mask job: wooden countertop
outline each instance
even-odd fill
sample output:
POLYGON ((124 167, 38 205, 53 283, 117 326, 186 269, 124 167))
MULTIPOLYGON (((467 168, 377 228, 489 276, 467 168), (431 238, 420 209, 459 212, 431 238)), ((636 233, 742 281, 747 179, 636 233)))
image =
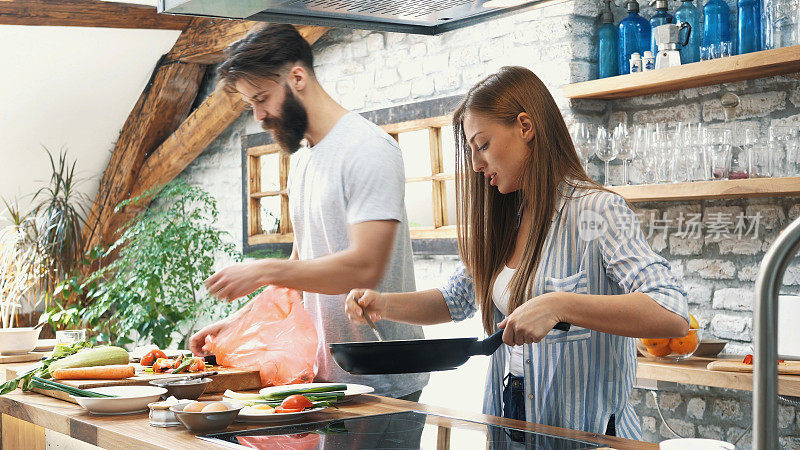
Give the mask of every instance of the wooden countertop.
MULTIPOLYGON (((158 428, 150 426, 147 413, 117 416, 95 416, 73 404, 34 393, 25 393, 18 390, 0 397, 0 413, 11 416, 104 448, 175 449, 220 448, 215 445, 197 439, 183 427, 158 428)), ((458 411, 371 395, 363 395, 342 406, 337 410, 330 410, 316 415, 308 420, 324 420, 414 410, 472 421, 510 426, 553 435, 599 442, 618 449, 658 449, 655 444, 605 436, 478 414, 458 411)), ((247 425, 235 424, 227 430, 265 427, 270 425, 247 425)), ((437 427, 448 429, 448 419, 444 417, 436 422, 437 427)), ((217 394, 207 399, 220 399, 217 394)), ((439 436, 448 434, 447 430, 439 436)))
MULTIPOLYGON (((671 382, 752 391, 753 387, 753 373, 747 373, 712 371, 707 369, 708 362, 723 358, 692 358, 679 362, 660 362, 639 356, 638 361, 637 378, 641 379, 671 382)), ((800 397, 800 375, 778 375, 778 394, 790 396, 800 397)), ((741 361, 740 357, 734 359, 741 361)))

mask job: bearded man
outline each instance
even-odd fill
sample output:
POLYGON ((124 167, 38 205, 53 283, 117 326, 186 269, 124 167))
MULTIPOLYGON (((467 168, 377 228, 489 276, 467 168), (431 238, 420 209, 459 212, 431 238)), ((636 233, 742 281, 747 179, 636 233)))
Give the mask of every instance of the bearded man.
MULTIPOLYGON (((293 251, 289 260, 265 259, 234 264, 216 273, 206 281, 207 290, 221 299, 232 300, 251 293, 260 287, 271 284, 303 291, 305 307, 314 319, 320 337, 317 357, 319 368, 316 381, 365 384, 374 387, 376 394, 416 401, 428 380, 428 374, 376 375, 358 376, 344 372, 333 360, 327 348, 329 343, 375 340, 371 330, 348 320, 344 311, 345 296, 353 288, 370 288, 385 292, 409 292, 415 290, 411 244, 404 202, 405 175, 401 152, 395 140, 378 126, 341 106, 328 95, 316 79, 311 47, 291 25, 269 25, 252 33, 230 47, 226 60, 218 68, 219 81, 225 88, 239 93, 252 110, 255 119, 270 131, 284 153, 292 155, 288 180, 290 215, 294 231, 293 251), (309 145, 300 149, 303 138, 309 145)), ((218 334, 239 316, 249 311, 250 303, 231 316, 205 327, 190 338, 190 351, 203 355, 206 336, 218 334)), ((381 320, 377 326, 385 340, 423 338, 422 327, 381 320)))

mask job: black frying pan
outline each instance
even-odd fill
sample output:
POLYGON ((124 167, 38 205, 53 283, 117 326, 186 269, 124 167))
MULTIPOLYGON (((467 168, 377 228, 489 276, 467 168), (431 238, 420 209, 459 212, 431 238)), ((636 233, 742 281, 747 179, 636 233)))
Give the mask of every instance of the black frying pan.
MULTIPOLYGON (((340 367, 349 373, 361 375, 411 373, 438 371, 454 369, 463 364, 473 355, 490 355, 496 351, 502 342, 502 330, 483 340, 472 338, 429 339, 370 342, 335 343, 329 345, 331 353, 340 367)), ((553 328, 567 332, 570 328, 570 323, 560 322, 553 328)))

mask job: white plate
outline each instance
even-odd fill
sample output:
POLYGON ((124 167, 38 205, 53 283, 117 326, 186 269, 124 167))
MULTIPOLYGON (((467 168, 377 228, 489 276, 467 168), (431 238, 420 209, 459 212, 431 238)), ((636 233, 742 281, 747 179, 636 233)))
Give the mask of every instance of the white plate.
POLYGON ((111 395, 115 395, 118 397, 80 397, 70 396, 81 406, 94 414, 105 415, 128 414, 138 412, 146 411, 148 404, 159 400, 161 395, 168 391, 164 388, 149 386, 111 386, 86 389, 88 391, 111 395))
POLYGON ((346 389, 344 392, 344 400, 348 400, 356 396, 374 392, 374 388, 364 385, 356 384, 334 383, 305 383, 303 384, 295 384, 279 386, 273 386, 261 389, 258 394, 265 395, 290 390, 328 386, 340 384, 346 384, 346 389))
POLYGON ((293 413, 280 413, 258 414, 246 414, 245 411, 246 407, 241 410, 236 418, 236 422, 259 423, 280 422, 291 421, 323 410, 328 408, 324 406, 293 413))

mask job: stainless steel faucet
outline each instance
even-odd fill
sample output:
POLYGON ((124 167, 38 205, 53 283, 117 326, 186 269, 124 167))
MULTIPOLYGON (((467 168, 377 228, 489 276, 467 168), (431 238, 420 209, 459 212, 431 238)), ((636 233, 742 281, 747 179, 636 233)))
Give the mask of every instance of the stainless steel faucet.
POLYGON ((800 217, 789 224, 778 236, 763 258, 755 285, 754 326, 754 348, 753 433, 753 448, 757 450, 778 449, 777 387, 778 383, 777 358, 777 331, 778 295, 788 264, 800 248, 800 217))

